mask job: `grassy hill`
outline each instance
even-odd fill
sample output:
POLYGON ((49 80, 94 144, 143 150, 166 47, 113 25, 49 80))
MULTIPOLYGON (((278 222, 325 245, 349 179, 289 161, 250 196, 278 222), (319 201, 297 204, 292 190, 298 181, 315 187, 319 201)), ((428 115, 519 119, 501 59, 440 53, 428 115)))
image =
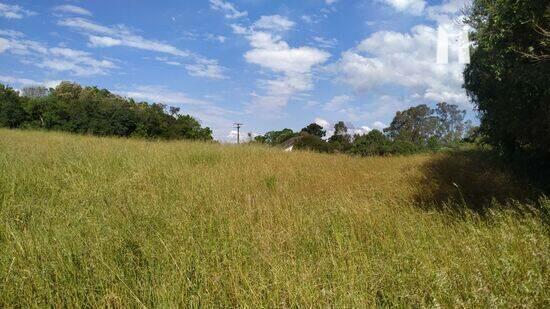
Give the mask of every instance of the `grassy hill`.
POLYGON ((262 147, 180 142, 158 142, 74 136, 64 134, 0 130, 0 307, 97 306, 173 307, 177 305, 273 307, 304 306, 381 306, 402 305, 460 307, 528 306, 541 308, 550 306, 550 240, 546 218, 533 206, 550 202, 530 193, 526 186, 483 158, 488 154, 479 151, 386 158, 357 158, 301 152, 288 153, 262 147))

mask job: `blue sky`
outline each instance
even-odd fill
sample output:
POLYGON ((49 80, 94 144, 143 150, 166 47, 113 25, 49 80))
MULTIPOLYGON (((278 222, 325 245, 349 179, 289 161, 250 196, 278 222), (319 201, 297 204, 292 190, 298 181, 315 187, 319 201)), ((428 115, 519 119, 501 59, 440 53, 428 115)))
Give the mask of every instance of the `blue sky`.
POLYGON ((422 103, 433 105, 442 100, 459 105, 471 112, 472 108, 461 86, 463 65, 458 62, 457 49, 450 43, 449 64, 436 63, 438 25, 455 29, 465 0, 426 1, 422 0, 314 0, 292 1, 245 0, 157 1, 14 1, 0 0, 0 82, 16 88, 40 84, 54 86, 62 80, 74 81, 84 85, 95 85, 135 99, 181 107, 182 112, 191 114, 213 129, 216 139, 231 142, 236 138, 231 125, 235 122, 245 123, 243 131, 258 134, 286 127, 297 130, 314 121, 328 128, 337 121, 343 120, 358 133, 385 126, 391 121, 396 111, 422 103))

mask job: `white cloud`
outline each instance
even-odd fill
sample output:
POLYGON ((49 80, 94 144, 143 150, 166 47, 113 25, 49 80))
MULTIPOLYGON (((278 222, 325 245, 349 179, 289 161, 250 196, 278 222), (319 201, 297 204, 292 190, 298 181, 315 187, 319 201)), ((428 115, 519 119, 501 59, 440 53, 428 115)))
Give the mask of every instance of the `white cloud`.
POLYGON ((213 60, 203 60, 198 62, 195 64, 190 64, 185 66, 191 76, 203 77, 207 77, 211 79, 223 79, 228 78, 224 74, 224 68, 218 65, 217 61, 213 60))
POLYGON ((29 40, 24 40, 17 38, 5 39, 7 38, 0 38, 0 52, 8 51, 13 54, 22 57, 26 63, 31 63, 42 68, 47 68, 56 71, 66 71, 75 75, 84 76, 102 74, 106 74, 110 69, 117 68, 113 62, 107 60, 94 58, 90 53, 63 47, 55 47, 51 48, 41 43, 29 40))
POLYGON ((353 128, 352 131, 353 134, 362 135, 369 133, 371 130, 372 132, 372 128, 371 128, 367 126, 362 126, 358 128, 353 128))
POLYGON ((227 1, 217 0, 210 0, 210 6, 213 10, 217 10, 222 11, 225 13, 225 17, 229 19, 236 19, 247 16, 249 12, 245 11, 238 11, 233 4, 227 1))
POLYGON ((106 60, 98 60, 91 57, 90 53, 73 49, 56 47, 49 49, 49 55, 56 58, 52 58, 48 57, 38 64, 39 67, 48 68, 58 71, 69 71, 76 75, 84 76, 89 75, 106 74, 108 70, 117 67, 113 62, 106 60))
POLYGON ((393 7, 396 11, 408 13, 414 15, 419 15, 423 13, 425 6, 426 8, 426 1, 424 0, 381 0, 383 1, 387 4, 393 7))
POLYGON ((206 39, 213 41, 217 41, 221 43, 225 43, 225 42, 227 38, 225 36, 221 35, 206 34, 206 39))
POLYGON ((463 18, 461 10, 467 7, 470 1, 471 0, 448 0, 443 2, 439 5, 429 6, 426 10, 426 14, 428 18, 436 21, 440 24, 460 24, 460 20, 463 18))
POLYGON ((314 119, 314 123, 316 123, 317 124, 325 129, 329 129, 331 126, 330 127, 330 122, 322 118, 317 117, 317 118, 314 119))
POLYGON ((0 3, 0 16, 10 19, 20 19, 24 17, 36 15, 36 13, 28 10, 23 9, 21 6, 17 5, 12 5, 8 4, 0 3))
POLYGON ((9 47, 9 41, 5 39, 0 37, 0 54, 9 49, 10 45, 9 47))
POLYGON ((14 85, 18 85, 22 87, 31 86, 43 86, 47 88, 54 88, 61 83, 61 80, 54 80, 36 81, 31 79, 15 77, 13 76, 0 75, 0 82, 7 84, 14 85))
POLYGON ((333 97, 329 102, 327 102, 324 107, 324 110, 329 111, 336 111, 344 109, 346 106, 346 104, 353 100, 353 98, 347 95, 341 95, 333 97))
MULTIPOLYGON (((332 68, 337 72, 339 81, 349 85, 359 92, 375 89, 387 85, 404 86, 409 92, 410 97, 415 99, 422 98, 428 100, 446 100, 451 103, 466 105, 468 101, 462 87, 463 80, 462 73, 464 66, 455 61, 445 65, 437 64, 436 59, 437 30, 427 26, 420 25, 412 28, 411 33, 403 33, 388 31, 383 31, 374 33, 361 42, 356 48, 343 53, 341 58, 332 68)), ((457 49, 452 47, 451 54, 457 54, 457 49)))
POLYGON ((373 127, 379 130, 382 130, 387 127, 387 125, 379 121, 375 121, 373 124, 373 127))
POLYGON ((232 27, 236 33, 245 34, 250 43, 252 49, 246 52, 244 56, 247 62, 254 64, 278 74, 277 77, 266 80, 260 80, 259 84, 265 91, 264 95, 253 94, 254 103, 250 106, 254 109, 258 108, 262 110, 279 110, 286 105, 292 96, 301 92, 311 90, 313 86, 312 79, 312 68, 325 62, 331 55, 319 49, 308 47, 302 47, 292 48, 277 35, 264 31, 258 31, 237 26, 232 27))
POLYGON ((280 37, 275 37, 268 33, 262 32, 258 32, 248 37, 253 47, 253 49, 245 53, 245 58, 249 63, 253 63, 279 73, 286 73, 286 75, 305 74, 309 73, 312 67, 318 64, 325 62, 328 58, 329 54, 316 48, 306 47, 291 48, 286 42, 281 40, 280 37))
POLYGON ((339 1, 337 0, 325 0, 325 2, 327 5, 331 5, 339 1))
POLYGON ((0 35, 12 38, 19 38, 24 36, 24 34, 20 32, 12 30, 6 29, 0 29, 0 35))
POLYGON ((319 47, 324 48, 333 48, 338 44, 338 40, 334 38, 330 39, 326 39, 322 37, 316 36, 312 38, 317 44, 319 47))
POLYGON ((202 105, 209 104, 205 101, 191 98, 184 93, 171 91, 163 87, 157 86, 139 86, 134 89, 123 91, 114 91, 118 94, 127 97, 150 102, 151 103, 160 103, 170 105, 178 105, 185 104, 198 105, 202 105))
POLYGON ((95 23, 83 18, 63 18, 58 23, 59 25, 68 27, 82 31, 89 37, 90 45, 94 47, 102 47, 123 46, 157 52, 170 54, 175 56, 186 57, 190 56, 192 53, 188 51, 179 49, 172 45, 152 40, 147 39, 133 33, 125 27, 120 25, 112 27, 108 27, 95 23))
POLYGON ((166 54, 178 57, 191 59, 193 63, 186 65, 187 72, 192 76, 206 77, 216 79, 224 78, 223 74, 224 68, 218 64, 217 60, 208 59, 201 56, 190 51, 181 49, 169 44, 148 39, 134 33, 124 26, 120 25, 109 27, 98 24, 83 18, 65 18, 58 22, 59 25, 69 27, 83 32, 83 34, 88 36, 90 46, 95 47, 107 47, 122 46, 166 54))
POLYGON ((262 16, 259 20, 254 23, 254 28, 263 30, 281 32, 290 30, 295 24, 294 22, 290 20, 285 17, 278 15, 272 15, 270 16, 262 16))
POLYGON ((75 14, 79 15, 92 16, 92 14, 89 10, 73 5, 60 5, 54 7, 53 10, 59 12, 75 14))
POLYGON ((89 36, 90 45, 93 47, 109 47, 122 45, 122 41, 121 40, 103 36, 95 36, 91 35, 93 36, 89 36))
POLYGON ((126 89, 113 91, 122 96, 136 99, 146 101, 150 103, 160 103, 181 108, 180 114, 189 114, 201 121, 204 126, 209 126, 213 131, 215 138, 219 140, 227 140, 226 133, 232 128, 233 120, 226 117, 237 117, 240 113, 220 107, 206 100, 192 98, 185 93, 178 91, 174 91, 162 86, 146 85, 144 86, 138 86, 133 89, 126 89))

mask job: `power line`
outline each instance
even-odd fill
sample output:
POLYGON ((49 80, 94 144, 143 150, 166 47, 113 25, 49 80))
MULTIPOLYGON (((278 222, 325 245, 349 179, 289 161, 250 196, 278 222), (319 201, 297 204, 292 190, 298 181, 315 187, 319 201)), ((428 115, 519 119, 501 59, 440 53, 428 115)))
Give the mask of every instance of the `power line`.
POLYGON ((244 125, 241 123, 234 123, 234 125, 237 129, 237 143, 240 144, 240 128, 244 125))

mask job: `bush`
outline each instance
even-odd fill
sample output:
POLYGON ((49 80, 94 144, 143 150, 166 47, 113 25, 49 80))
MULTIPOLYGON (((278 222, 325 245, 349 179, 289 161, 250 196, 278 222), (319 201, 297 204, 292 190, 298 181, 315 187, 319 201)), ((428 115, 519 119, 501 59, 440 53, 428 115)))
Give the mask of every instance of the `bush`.
POLYGON ((330 153, 334 152, 333 147, 328 143, 316 135, 312 135, 304 132, 298 137, 296 137, 296 141, 294 144, 294 148, 297 149, 307 150, 320 152, 325 153, 330 153))

